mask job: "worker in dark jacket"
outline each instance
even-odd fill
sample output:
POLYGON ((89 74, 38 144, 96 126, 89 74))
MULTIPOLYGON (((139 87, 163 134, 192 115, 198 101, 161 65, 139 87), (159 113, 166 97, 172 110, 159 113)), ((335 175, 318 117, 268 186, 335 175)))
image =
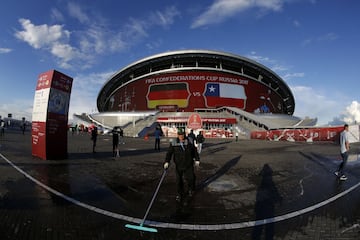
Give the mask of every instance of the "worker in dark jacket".
POLYGON ((91 139, 93 142, 93 153, 96 153, 95 149, 97 140, 98 132, 98 130, 96 126, 95 125, 91 131, 91 139))
POLYGON ((112 141, 113 139, 112 144, 113 142, 112 154, 113 158, 119 157, 119 138, 120 130, 116 127, 114 127, 112 131, 112 141))
POLYGON ((199 155, 195 147, 185 136, 184 129, 180 128, 178 131, 178 138, 172 143, 170 145, 167 152, 164 164, 164 169, 168 169, 171 158, 173 158, 175 164, 176 174, 177 194, 176 199, 179 203, 183 200, 184 196, 184 179, 187 183, 187 195, 190 199, 192 197, 195 189, 195 179, 194 166, 198 167, 200 163, 199 155))

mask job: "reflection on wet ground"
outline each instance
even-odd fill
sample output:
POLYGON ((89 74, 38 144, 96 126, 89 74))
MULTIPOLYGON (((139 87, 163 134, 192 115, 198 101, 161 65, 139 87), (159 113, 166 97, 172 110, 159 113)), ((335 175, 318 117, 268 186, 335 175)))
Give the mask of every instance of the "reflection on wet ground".
POLYGON ((359 144, 354 144, 352 148, 354 159, 349 162, 346 170, 349 178, 346 182, 339 182, 333 173, 339 163, 338 145, 330 143, 311 143, 268 142, 248 140, 238 142, 220 139, 207 139, 201 154, 201 166, 196 172, 196 191, 194 197, 185 204, 180 204, 175 201, 175 173, 173 163, 170 167, 147 218, 147 224, 157 226, 159 231, 156 235, 148 233, 138 233, 124 227, 125 223, 138 223, 143 217, 155 190, 163 171, 162 166, 169 140, 162 139, 160 152, 153 150, 153 141, 133 138, 126 139, 125 144, 120 146, 120 157, 113 160, 111 149, 111 136, 99 136, 96 155, 92 153, 92 145, 87 135, 79 135, 69 136, 69 159, 48 161, 36 159, 31 156, 30 136, 14 132, 1 139, 0 153, 3 157, 0 162, 0 217, 5 220, 0 225, 0 231, 6 239, 98 239, 114 239, 119 236, 123 239, 209 239, 217 238, 230 239, 293 239, 313 239, 316 235, 323 239, 333 236, 346 238, 359 237, 360 209, 358 203, 360 196, 358 186, 360 173, 359 144), (27 177, 4 160, 4 157, 32 177, 54 191, 49 191, 27 177), (325 229, 320 233, 316 233, 318 228, 325 229))

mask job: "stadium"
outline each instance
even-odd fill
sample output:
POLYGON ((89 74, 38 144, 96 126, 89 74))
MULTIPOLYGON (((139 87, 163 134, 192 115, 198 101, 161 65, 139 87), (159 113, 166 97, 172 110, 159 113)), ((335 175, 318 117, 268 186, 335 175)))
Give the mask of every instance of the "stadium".
MULTIPOLYGON (((274 72, 265 66, 245 57, 225 52, 205 50, 181 50, 162 53, 144 58, 121 69, 110 77, 100 90, 97 99, 98 113, 90 114, 86 116, 95 124, 109 130, 115 126, 121 126, 128 136, 143 136, 151 133, 155 126, 160 124, 167 136, 174 136, 177 127, 185 127, 189 130, 189 117, 196 113, 201 123, 196 131, 203 130, 207 137, 233 137, 235 133, 250 136, 250 132, 256 130, 269 130, 273 129, 312 126, 316 124, 317 119, 301 119, 293 115, 295 108, 295 99, 288 85, 274 72)), ((85 116, 76 116, 81 119, 85 116)))

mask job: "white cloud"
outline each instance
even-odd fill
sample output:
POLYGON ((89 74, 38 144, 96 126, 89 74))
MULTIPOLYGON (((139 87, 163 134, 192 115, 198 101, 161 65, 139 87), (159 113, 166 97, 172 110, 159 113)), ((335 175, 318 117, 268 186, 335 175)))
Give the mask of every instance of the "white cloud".
POLYGON ((301 45, 304 46, 311 45, 309 44, 317 43, 328 42, 337 40, 339 37, 338 35, 332 32, 316 37, 308 38, 302 41, 301 45))
POLYGON ((22 26, 24 30, 22 31, 17 31, 15 34, 16 37, 21 40, 26 42, 30 45, 36 49, 39 49, 44 47, 47 48, 59 42, 67 42, 70 36, 70 31, 64 30, 62 25, 58 25, 48 26, 47 24, 39 25, 34 25, 30 20, 26 19, 19 19, 19 21, 22 26))
POLYGON ((257 55, 257 53, 253 51, 253 52, 250 53, 252 54, 245 56, 247 57, 254 60, 255 61, 259 62, 260 63, 274 63, 274 62, 272 59, 271 61, 269 57, 265 57, 260 55, 257 55))
POLYGON ((333 118, 331 124, 341 124, 345 123, 352 124, 356 123, 359 124, 360 122, 360 104, 358 101, 354 100, 355 101, 352 101, 350 105, 347 106, 343 112, 339 115, 333 118))
POLYGON ((0 54, 8 53, 12 51, 12 49, 8 48, 0 48, 0 54))
POLYGON ((109 72, 96 73, 92 73, 88 75, 79 75, 74 77, 71 96, 70 102, 69 113, 69 117, 71 120, 74 113, 78 114, 94 112, 97 108, 96 104, 97 96, 99 91, 103 85, 110 77, 115 71, 107 71, 109 72))
POLYGON ((51 49, 51 53, 55 56, 62 59, 66 62, 71 61, 69 60, 73 59, 75 50, 69 45, 67 44, 58 43, 53 45, 51 49))
POLYGON ((180 12, 174 7, 168 7, 163 11, 158 11, 150 13, 146 18, 140 19, 132 18, 126 23, 124 32, 126 33, 127 39, 132 40, 139 40, 145 38, 149 35, 148 31, 155 26, 161 25, 160 26, 165 28, 174 23, 176 17, 180 16, 180 12))
POLYGON ((284 72, 288 71, 288 67, 287 67, 283 65, 281 65, 277 63, 275 63, 272 67, 271 65, 271 69, 276 73, 280 72, 284 72))
POLYGON ((296 27, 300 27, 301 25, 299 21, 298 20, 294 20, 293 23, 294 26, 296 27))
POLYGON ((355 121, 359 123, 360 123, 360 103, 356 101, 352 101, 352 103, 347 107, 346 108, 346 114, 344 120, 345 122, 349 122, 350 123, 355 121))
POLYGON ((304 40, 303 40, 301 44, 302 46, 306 46, 311 44, 313 41, 313 39, 309 38, 304 40))
POLYGON ((79 22, 84 24, 89 22, 89 18, 85 12, 81 9, 80 5, 79 5, 75 3, 72 2, 68 3, 68 11, 70 16, 78 20, 79 22))
POLYGON ((332 32, 325 34, 319 37, 318 36, 318 40, 319 42, 326 41, 333 41, 337 39, 338 39, 338 35, 332 32))
MULTIPOLYGON (((110 77, 116 71, 110 71, 106 72, 98 73, 93 73, 86 75, 81 74, 77 76, 73 77, 73 82, 71 94, 70 98, 69 115, 70 122, 74 113, 79 114, 84 113, 88 113, 93 112, 97 110, 96 102, 99 91, 103 85, 110 77)), ((14 119, 22 119, 24 116, 26 119, 31 121, 32 117, 33 105, 33 98, 25 99, 17 99, 10 103, 0 103, 0 116, 7 117, 8 113, 12 113, 14 119)))
POLYGON ((335 124, 331 121, 336 118, 342 113, 346 103, 344 96, 327 95, 321 92, 321 90, 315 89, 305 86, 290 86, 295 98, 295 103, 296 103, 294 116, 305 117, 318 118, 318 125, 335 124))
POLYGON ((26 19, 20 19, 19 21, 24 30, 15 32, 15 37, 27 43, 31 46, 36 49, 41 49, 50 52, 59 61, 59 65, 64 68, 70 68, 71 64, 69 63, 80 56, 77 49, 68 44, 70 37, 70 31, 64 29, 63 25, 49 25, 45 24, 41 25, 34 25, 30 20, 26 19))
POLYGON ((94 55, 93 48, 86 49, 86 51, 81 51, 83 50, 69 44, 71 35, 69 31, 64 29, 63 25, 49 25, 45 24, 41 25, 34 25, 30 20, 26 19, 20 19, 19 21, 21 24, 24 30, 15 32, 15 37, 27 43, 36 49, 40 49, 46 51, 50 53, 55 57, 58 62, 59 66, 65 69, 69 69, 75 65, 75 67, 83 69, 87 67, 91 61, 95 57, 94 55))
MULTIPOLYGON (((39 49, 52 54, 58 62, 58 65, 65 69, 73 68, 74 69, 85 69, 90 67, 103 55, 115 53, 123 51, 137 43, 148 36, 151 28, 158 26, 166 27, 174 23, 175 18, 181 14, 175 7, 170 7, 166 8, 162 11, 153 12, 141 19, 136 19, 132 18, 125 22, 121 29, 113 30, 108 27, 104 20, 99 17, 89 17, 78 4, 68 3, 69 16, 77 19, 81 23, 76 30, 70 31, 64 28, 64 25, 50 25, 46 24, 38 25, 33 24, 30 19, 20 19, 19 21, 23 29, 14 33, 15 37, 27 43, 35 49, 39 49)), ((52 9, 51 16, 53 19, 64 20, 63 14, 56 9, 52 9)))
POLYGON ((336 113, 329 114, 329 109, 334 109, 336 104, 337 103, 333 101, 320 94, 312 88, 305 86, 292 86, 291 89, 294 95, 295 99, 295 111, 294 115, 304 118, 303 117, 318 118, 318 124, 323 124, 331 119, 336 113))
POLYGON ((163 43, 162 39, 157 39, 151 42, 146 43, 146 47, 149 49, 154 50, 152 49, 156 49, 162 45, 163 43))
MULTIPOLYGON (((329 94, 321 92, 323 91, 306 86, 292 85, 294 86, 289 85, 295 99, 295 110, 294 115, 302 118, 309 117, 318 119, 318 125, 341 125, 346 122, 349 123, 360 122, 360 103, 354 100, 350 105, 346 105, 348 101, 346 96, 336 93, 329 94)), ((295 78, 301 78, 305 77, 305 73, 301 72, 291 72, 289 67, 278 64, 277 61, 270 58, 262 56, 253 51, 252 51, 247 57, 263 64, 271 69, 276 73, 280 75, 283 80, 289 84, 290 81, 295 78)))
POLYGON ((259 55, 257 52, 253 51, 251 53, 246 55, 246 57, 255 61, 269 68, 273 71, 277 73, 280 72, 286 72, 288 69, 288 67, 281 65, 275 60, 272 59, 268 57, 259 55))
POLYGON ((284 3, 284 0, 216 0, 211 6, 192 23, 191 28, 196 28, 208 25, 213 24, 219 23, 224 21, 228 18, 232 17, 237 14, 251 8, 257 8, 263 11, 280 11, 284 3))
POLYGON ((259 55, 254 51, 252 51, 251 54, 246 56, 247 57, 259 63, 260 63, 269 68, 274 72, 279 75, 281 75, 281 78, 287 82, 292 79, 295 78, 303 78, 306 74, 302 72, 290 72, 290 67, 285 66, 278 63, 277 61, 270 58, 259 55))
POLYGON ((95 26, 93 26, 84 33, 80 35, 82 35, 80 42, 80 48, 83 53, 91 52, 99 54, 103 53, 107 51, 106 47, 107 47, 106 33, 101 29, 95 26))
POLYGON ((148 23, 146 21, 137 19, 131 18, 127 24, 125 26, 125 32, 128 38, 137 39, 143 38, 148 36, 146 28, 148 23))
POLYGON ((19 120, 25 117, 25 119, 31 121, 32 117, 32 113, 33 99, 24 99, 16 98, 11 101, 11 103, 1 103, 0 106, 0 114, 3 118, 8 116, 9 113, 12 113, 12 117, 15 119, 19 119, 19 120))
POLYGON ((180 16, 180 13, 176 7, 172 6, 171 7, 167 7, 164 11, 157 11, 153 13, 151 13, 149 18, 151 23, 152 24, 156 24, 161 26, 166 27, 173 24, 176 17, 180 16))
POLYGON ((303 78, 305 75, 305 73, 297 72, 299 73, 287 73, 283 76, 281 77, 286 81, 287 81, 294 78, 303 78))
POLYGON ((52 8, 51 11, 51 18, 55 21, 59 22, 63 22, 65 18, 64 17, 62 13, 57 9, 56 8, 52 8))

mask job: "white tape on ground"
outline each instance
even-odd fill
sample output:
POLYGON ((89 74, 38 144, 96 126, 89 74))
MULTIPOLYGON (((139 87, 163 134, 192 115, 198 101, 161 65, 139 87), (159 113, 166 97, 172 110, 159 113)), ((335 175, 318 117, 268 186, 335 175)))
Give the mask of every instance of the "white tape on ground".
MULTIPOLYGON (((313 211, 330 203, 340 198, 354 190, 360 186, 360 182, 350 188, 328 199, 316 204, 303 209, 282 215, 270 218, 260 220, 243 222, 236 223, 220 224, 177 224, 173 223, 159 222, 148 220, 143 224, 155 227, 166 228, 178 229, 185 230, 198 230, 198 231, 238 229, 257 226, 282 221, 299 216, 306 213, 313 211)), ((18 167, 12 162, 0 153, 0 157, 2 158, 9 164, 19 172, 39 186, 56 195, 74 204, 87 209, 91 211, 111 217, 133 223, 141 224, 142 219, 128 216, 116 213, 92 206, 82 202, 63 194, 52 188, 46 185, 34 178, 18 167)))

